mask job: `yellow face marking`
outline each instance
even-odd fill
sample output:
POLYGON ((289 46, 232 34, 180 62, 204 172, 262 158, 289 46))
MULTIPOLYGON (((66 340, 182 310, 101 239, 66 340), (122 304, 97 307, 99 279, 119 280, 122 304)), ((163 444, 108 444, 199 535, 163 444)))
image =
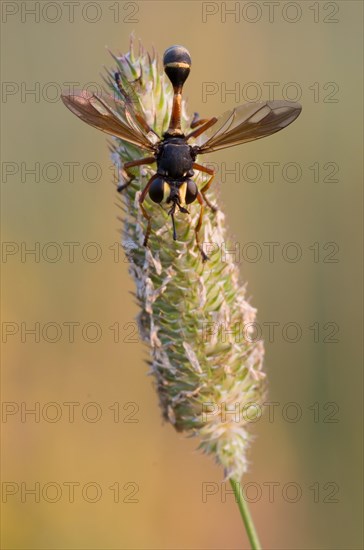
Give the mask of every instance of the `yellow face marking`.
POLYGON ((163 196, 163 200, 166 201, 170 194, 170 187, 167 182, 164 181, 163 196))
POLYGON ((179 190, 180 200, 182 204, 186 204, 185 200, 187 188, 187 184, 185 181, 179 188, 179 190))

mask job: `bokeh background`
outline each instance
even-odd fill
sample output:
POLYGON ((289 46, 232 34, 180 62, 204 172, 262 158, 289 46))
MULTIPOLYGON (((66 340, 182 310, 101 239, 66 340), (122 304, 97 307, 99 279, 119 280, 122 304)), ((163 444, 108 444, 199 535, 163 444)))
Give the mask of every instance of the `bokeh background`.
POLYGON ((264 549, 362 549, 361 463, 362 374, 361 367, 362 331, 362 242, 362 2, 206 2, 193 1, 81 2, 2 2, 2 222, 3 250, 2 307, 3 351, 2 547, 8 549, 202 549, 249 548, 237 509, 220 470, 211 459, 196 453, 197 440, 187 439, 162 423, 156 394, 145 361, 149 354, 135 332, 136 305, 131 294, 133 286, 122 251, 118 256, 119 230, 113 174, 105 136, 81 123, 64 108, 58 93, 72 83, 101 83, 102 66, 113 66, 106 45, 114 52, 127 52, 130 32, 161 54, 171 44, 183 44, 191 51, 193 66, 185 91, 191 110, 211 117, 259 95, 268 99, 274 82, 274 99, 299 99, 304 111, 290 128, 271 138, 213 154, 209 159, 217 164, 220 202, 240 252, 238 259, 265 342, 269 392, 263 418, 252 427, 256 438, 250 453, 251 468, 243 483, 264 549), (273 177, 269 175, 267 163, 277 163, 273 177), (203 499, 204 487, 215 493, 203 499), (38 337, 26 331, 38 326, 38 337), (223 173, 224 168, 237 171, 232 175, 223 173), (38 256, 25 251, 38 249, 38 256), (206 88, 216 93, 204 96, 206 88))

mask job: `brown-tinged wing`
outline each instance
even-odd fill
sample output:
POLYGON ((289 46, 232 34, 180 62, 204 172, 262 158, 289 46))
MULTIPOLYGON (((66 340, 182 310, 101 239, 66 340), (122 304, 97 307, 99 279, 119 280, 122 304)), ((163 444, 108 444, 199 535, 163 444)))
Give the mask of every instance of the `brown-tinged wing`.
POLYGON ((203 141, 196 148, 197 154, 202 154, 233 146, 262 138, 274 134, 290 124, 299 116, 302 108, 300 104, 286 101, 266 101, 259 103, 248 103, 240 106, 231 111, 224 113, 210 129, 199 138, 203 141))
POLYGON ((115 100, 109 96, 102 96, 90 93, 84 90, 80 90, 72 94, 62 94, 62 100, 66 107, 82 120, 92 126, 106 133, 110 134, 148 151, 155 151, 156 135, 151 133, 147 134, 145 129, 128 105, 115 100))

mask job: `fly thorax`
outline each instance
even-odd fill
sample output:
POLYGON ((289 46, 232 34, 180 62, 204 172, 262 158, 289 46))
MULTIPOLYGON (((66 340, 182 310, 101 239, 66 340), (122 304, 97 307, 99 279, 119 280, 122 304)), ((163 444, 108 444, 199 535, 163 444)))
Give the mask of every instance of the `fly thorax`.
POLYGON ((167 141, 163 146, 160 157, 158 160, 158 171, 173 179, 179 179, 192 169, 193 159, 192 159, 190 147, 182 139, 172 138, 170 142, 167 141))

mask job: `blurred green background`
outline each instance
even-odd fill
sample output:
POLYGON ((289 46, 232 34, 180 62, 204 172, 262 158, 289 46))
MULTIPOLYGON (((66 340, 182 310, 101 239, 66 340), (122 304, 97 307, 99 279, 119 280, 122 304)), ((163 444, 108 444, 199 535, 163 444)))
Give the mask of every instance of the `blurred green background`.
POLYGON ((362 329, 361 162, 362 148, 362 2, 354 2, 113 2, 59 2, 2 2, 2 118, 3 354, 2 547, 10 549, 197 549, 248 548, 248 543, 233 499, 223 481, 223 473, 211 460, 195 451, 198 441, 185 438, 163 423, 146 362, 148 351, 135 334, 133 286, 123 254, 115 258, 120 227, 111 165, 105 136, 81 123, 64 108, 58 92, 73 83, 101 83, 102 66, 113 66, 105 45, 115 52, 127 52, 130 32, 161 54, 172 44, 184 44, 190 51, 194 67, 184 90, 191 110, 212 117, 260 94, 266 100, 274 83, 274 99, 294 99, 297 92, 304 111, 292 126, 276 136, 212 155, 208 160, 217 163, 220 202, 240 252, 241 275, 255 308, 265 342, 269 392, 264 417, 252 428, 256 437, 250 453, 251 469, 243 483, 264 549, 362 549, 361 464, 362 373, 361 368, 362 329), (39 323, 39 339, 25 332, 39 323), (222 163, 236 174, 224 176, 222 163), (268 163, 278 163, 271 178, 268 163), (24 252, 39 247, 39 257, 24 252), (205 86, 217 93, 203 97, 205 86), (207 487, 215 494, 203 498, 207 487), (68 336, 74 324, 74 341, 68 336))

